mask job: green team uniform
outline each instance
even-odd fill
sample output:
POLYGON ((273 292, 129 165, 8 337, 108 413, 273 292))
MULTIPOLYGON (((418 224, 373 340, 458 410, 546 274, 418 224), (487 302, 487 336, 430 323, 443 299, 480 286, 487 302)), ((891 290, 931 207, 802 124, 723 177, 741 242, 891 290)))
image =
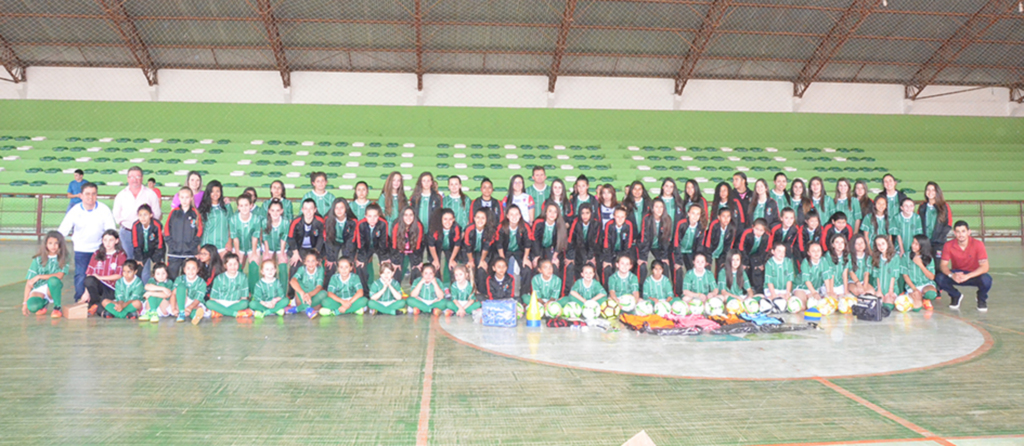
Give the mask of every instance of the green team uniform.
MULTIPOLYGON (((676 215, 676 207, 673 196, 667 197, 662 196, 661 198, 665 206, 665 212, 669 215, 670 221, 675 222, 676 215)), ((685 207, 682 211, 685 216, 688 211, 685 207)), ((642 219, 637 223, 642 225, 642 219)))
POLYGON ((696 233, 696 225, 688 227, 681 242, 679 247, 680 253, 685 254, 692 254, 693 252, 694 245, 696 233))
POLYGON ((836 288, 845 286, 843 278, 843 272, 847 270, 848 266, 848 261, 846 256, 840 257, 837 262, 832 262, 832 254, 826 254, 823 258, 821 263, 825 264, 824 280, 833 280, 833 287, 836 288))
POLYGON ((553 274, 550 280, 544 280, 542 274, 534 275, 531 281, 532 289, 536 295, 538 300, 545 302, 552 301, 557 301, 561 299, 562 280, 553 274))
POLYGON ((926 208, 925 213, 924 236, 925 234, 930 240, 937 222, 938 216, 937 210, 935 206, 931 204, 926 204, 925 207, 926 208))
POLYGON ((205 303, 208 309, 226 316, 235 317, 238 311, 245 310, 250 306, 247 300, 249 296, 249 287, 247 277, 240 272, 236 273, 235 277, 230 277, 226 272, 217 276, 214 280, 210 295, 210 299, 205 303))
POLYGON ((827 277, 827 267, 826 262, 821 258, 817 263, 813 263, 810 259, 804 259, 801 264, 800 283, 794 288, 806 291, 818 291, 824 286, 824 282, 827 277), (808 290, 806 283, 810 281, 812 289, 808 290))
POLYGON ((265 313, 275 313, 282 312, 288 306, 289 302, 285 289, 279 280, 273 279, 269 281, 262 279, 256 284, 248 307, 254 311, 259 311, 265 313), (276 304, 268 306, 275 298, 280 298, 276 304))
MULTIPOLYGON (((40 257, 34 257, 26 276, 26 281, 41 275, 46 275, 62 273, 67 277, 69 270, 70 262, 66 262, 62 269, 56 256, 48 256, 45 263, 42 262, 40 257)), ((52 277, 44 281, 38 281, 34 284, 33 288, 47 285, 50 300, 54 303, 55 308, 61 306, 61 296, 63 288, 62 279, 52 277)), ((45 307, 47 302, 44 298, 32 297, 27 300, 28 311, 34 312, 38 311, 45 307)))
POLYGON ((703 274, 698 274, 695 270, 687 271, 684 277, 683 286, 683 290, 706 295, 716 289, 717 285, 714 274, 706 268, 703 274))
MULTIPOLYGON (((457 313, 459 309, 455 302, 457 301, 461 303, 468 301, 475 300, 474 295, 474 290, 472 284, 467 280, 464 285, 460 286, 457 282, 452 283, 449 289, 452 299, 448 303, 450 310, 457 313)), ((469 314, 481 307, 480 302, 475 301, 465 308, 465 313, 469 314)))
POLYGON ((873 214, 864 218, 865 221, 861 223, 861 231, 866 233, 869 246, 874 247, 874 238, 879 235, 891 235, 890 229, 887 224, 885 217, 880 217, 873 214))
MULTIPOLYGON (((578 279, 574 284, 571 290, 577 293, 585 300, 590 300, 599 295, 605 295, 596 301, 601 304, 605 303, 608 298, 608 294, 602 285, 596 280, 592 280, 590 285, 588 286, 584 283, 584 279, 578 279)), ((559 304, 563 306, 571 302, 575 302, 581 305, 585 303, 570 294, 559 301, 559 304)))
POLYGON ((900 237, 902 241, 902 253, 911 253, 911 244, 915 235, 923 234, 924 232, 919 215, 915 214, 908 218, 901 214, 891 219, 891 235, 893 235, 893 243, 897 243, 896 237, 900 237))
MULTIPOLYGON (((287 241, 289 227, 288 222, 282 219, 281 223, 276 226, 271 226, 271 230, 267 233, 265 225, 261 230, 263 243, 267 244, 267 251, 271 253, 276 254, 282 251, 281 245, 282 241, 287 241)), ((283 288, 288 289, 288 273, 289 267, 287 263, 280 263, 278 266, 278 280, 283 288)), ((252 290, 255 292, 255 288, 252 290)))
POLYGON ((849 274, 849 278, 851 282, 863 282, 867 273, 871 273, 871 260, 870 256, 866 255, 858 259, 855 254, 851 254, 850 261, 848 266, 849 274), (856 271, 854 271, 854 264, 856 267, 856 271))
POLYGON ((818 212, 820 225, 823 226, 829 223, 833 214, 835 211, 835 202, 829 197, 827 195, 823 195, 822 197, 816 200, 812 199, 814 209, 818 212))
POLYGON ((211 244, 219 250, 225 249, 229 240, 229 224, 233 211, 230 204, 225 203, 224 205, 213 205, 203 221, 203 232, 201 238, 201 245, 211 244))
POLYGON ((354 200, 349 202, 350 208, 355 215, 357 221, 365 218, 366 209, 370 203, 369 199, 364 203, 361 204, 354 200))
MULTIPOLYGON (((439 296, 433 286, 424 284, 420 289, 418 297, 414 297, 410 296, 407 300, 407 306, 416 308, 423 312, 430 312, 435 309, 442 310, 449 309, 449 305, 442 294, 439 296), (433 303, 426 303, 430 301, 433 303)), ((413 290, 418 285, 423 282, 423 278, 418 278, 412 285, 413 290)), ((435 278, 435 282, 440 286, 440 281, 435 278)))
POLYGON ((657 280, 649 276, 645 281, 643 288, 643 295, 644 299, 650 300, 667 301, 672 302, 675 298, 673 291, 673 286, 670 280, 669 280, 663 275, 661 279, 657 280))
POLYGON ((855 221, 862 219, 862 211, 859 202, 849 199, 837 199, 835 202, 834 212, 843 212, 846 216, 847 221, 852 227, 855 221))
MULTIPOLYGON (((232 217, 229 224, 230 232, 232 239, 237 239, 239 244, 239 250, 246 254, 248 254, 258 249, 261 236, 266 224, 265 220, 251 213, 248 221, 242 221, 240 213, 235 213, 232 217), (252 238, 257 240, 257 245, 253 246, 252 238)), ((244 265, 245 257, 238 259, 243 263, 240 267, 244 267, 248 277, 248 286, 250 295, 255 287, 256 282, 260 280, 259 263, 250 261, 248 265, 244 265)))
POLYGON ((725 267, 719 272, 718 283, 718 289, 739 297, 744 298, 746 295, 746 291, 751 288, 751 284, 748 272, 743 272, 744 286, 742 289, 739 285, 735 271, 727 272, 725 267), (728 286, 728 281, 730 274, 732 277, 732 287, 728 286))
POLYGON ((776 290, 785 291, 788 284, 793 281, 795 274, 794 266, 791 258, 786 258, 780 263, 773 256, 765 264, 765 289, 768 290, 768 284, 772 284, 776 290))
POLYGON ((615 292, 617 297, 622 295, 635 293, 639 297, 639 283, 636 275, 631 272, 625 277, 622 277, 617 270, 608 280, 609 296, 611 291, 615 292))
MULTIPOLYGON (((324 268, 318 265, 315 272, 311 273, 303 266, 296 271, 292 278, 296 280, 303 292, 308 293, 318 287, 322 287, 324 280, 324 268)), ((308 306, 297 294, 295 295, 296 311, 303 312, 312 307, 322 306, 322 302, 326 297, 326 291, 322 289, 317 293, 310 297, 310 303, 308 306)))
POLYGON ((779 208, 779 212, 781 215, 781 211, 787 207, 791 207, 789 199, 786 196, 785 192, 781 193, 777 193, 774 189, 768 191, 769 196, 774 200, 779 208))
MULTIPOLYGON (((291 200, 284 198, 280 199, 283 208, 282 219, 283 221, 288 222, 292 221, 294 219, 293 206, 291 200)), ((265 200, 260 207, 262 208, 261 215, 267 218, 269 218, 268 210, 271 200, 265 200)))
POLYGON ((327 191, 322 195, 317 195, 315 191, 309 191, 304 195, 302 200, 311 199, 315 202, 318 214, 322 217, 326 217, 331 210, 335 197, 333 194, 327 191))
POLYGON ((526 193, 532 197, 535 204, 534 218, 540 218, 543 213, 543 204, 550 195, 550 187, 545 182, 545 187, 542 189, 537 189, 534 183, 526 188, 526 193))
POLYGON ((381 215, 388 224, 388 228, 392 228, 395 222, 398 218, 402 208, 408 204, 399 202, 398 196, 394 194, 389 198, 393 202, 391 214, 387 214, 386 200, 383 194, 378 200, 378 203, 381 209, 381 215))
POLYGON ((463 195, 458 200, 448 195, 443 198, 443 207, 448 208, 453 210, 455 218, 455 224, 461 228, 464 229, 469 225, 469 208, 471 201, 463 195), (466 198, 465 203, 461 200, 464 196, 466 198))
MULTIPOLYGON (((935 283, 932 279, 928 279, 924 272, 918 265, 914 263, 910 254, 902 257, 904 261, 903 262, 901 274, 907 275, 914 286, 919 289, 929 285, 935 287, 935 283)), ((932 273, 934 278, 935 271, 933 259, 924 265, 927 270, 932 273)), ((911 289, 909 283, 906 284, 907 291, 917 291, 911 289)))
POLYGON ((885 195, 887 200, 887 212, 890 219, 895 218, 901 213, 899 200, 901 195, 897 192, 891 196, 887 194, 885 195))
MULTIPOLYGON (((201 305, 206 295, 207 287, 206 283, 202 278, 197 276, 194 281, 189 281, 186 275, 182 274, 175 280, 175 294, 178 306, 179 314, 184 313, 186 305, 192 301, 199 301, 201 305)), ((195 311, 203 311, 200 305, 195 311)))
MULTIPOLYGON (((156 279, 151 277, 147 284, 148 285, 154 285, 159 286, 171 291, 173 294, 174 287, 174 283, 170 280, 166 280, 162 282, 158 282, 156 279)), ((150 312, 156 312, 162 302, 163 298, 153 297, 149 297, 147 301, 150 312)))
POLYGON ((884 295, 891 291, 898 294, 900 293, 900 276, 902 273, 902 260, 898 257, 894 259, 888 259, 880 258, 879 265, 872 268, 872 275, 876 291, 884 295), (890 283, 892 283, 892 287, 890 289, 890 283))
MULTIPOLYGON (((395 298, 392 292, 389 290, 382 294, 378 300, 369 299, 367 306, 372 309, 382 313, 393 315, 399 310, 405 308, 406 304, 405 300, 395 298)), ((384 290, 386 286, 381 278, 371 284, 370 297, 384 290)), ((393 280, 390 282, 392 288, 399 288, 400 284, 393 280)))
POLYGON ((766 208, 767 201, 763 202, 755 202, 755 206, 752 217, 752 221, 761 218, 765 218, 766 208))
MULTIPOLYGON (((141 304, 144 291, 144 285, 139 277, 134 277, 130 284, 122 276, 115 284, 115 302, 124 302, 137 301, 141 304)), ((137 309, 132 305, 127 305, 120 311, 116 311, 113 303, 109 303, 104 308, 112 315, 117 318, 123 318, 132 313, 136 313, 137 309)))
MULTIPOLYGON (((359 291, 363 291, 362 285, 360 279, 354 274, 350 274, 347 280, 341 278, 340 274, 336 274, 332 276, 328 286, 328 294, 333 294, 339 298, 348 301, 352 299, 359 291)), ((350 307, 343 313, 348 314, 354 313, 366 307, 368 300, 365 295, 352 301, 350 307)), ((328 296, 322 303, 323 308, 327 308, 337 314, 341 314, 341 304, 328 296)))

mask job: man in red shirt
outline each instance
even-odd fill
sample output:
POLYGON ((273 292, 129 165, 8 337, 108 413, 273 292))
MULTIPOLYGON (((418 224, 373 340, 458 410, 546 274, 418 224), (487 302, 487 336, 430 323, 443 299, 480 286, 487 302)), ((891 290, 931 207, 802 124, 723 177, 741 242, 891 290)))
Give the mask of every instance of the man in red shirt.
POLYGON ((962 296, 955 286, 969 286, 978 288, 977 297, 977 305, 978 311, 983 312, 987 311, 987 301, 988 293, 992 285, 992 277, 988 274, 989 268, 986 249, 982 242, 971 237, 968 224, 961 220, 954 223, 954 239, 949 241, 944 245, 940 270, 936 276, 936 284, 943 291, 947 292, 951 296, 950 309, 959 309, 962 296))

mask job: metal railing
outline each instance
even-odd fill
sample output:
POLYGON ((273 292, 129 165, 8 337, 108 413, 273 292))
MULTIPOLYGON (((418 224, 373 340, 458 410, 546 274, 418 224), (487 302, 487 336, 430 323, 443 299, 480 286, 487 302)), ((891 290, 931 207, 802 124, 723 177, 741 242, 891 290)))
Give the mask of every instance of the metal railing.
MULTIPOLYGON (((46 232, 57 228, 62 220, 69 201, 65 194, 0 194, 0 237, 40 237, 46 232)), ((1024 201, 1002 200, 955 200, 947 202, 952 208, 954 220, 964 220, 969 223, 975 236, 983 240, 992 239, 1012 239, 1019 238, 1024 245, 1024 201)), ((164 216, 171 209, 171 197, 163 197, 162 210, 164 216)), ((100 201, 113 208, 113 195, 100 195, 100 201)))

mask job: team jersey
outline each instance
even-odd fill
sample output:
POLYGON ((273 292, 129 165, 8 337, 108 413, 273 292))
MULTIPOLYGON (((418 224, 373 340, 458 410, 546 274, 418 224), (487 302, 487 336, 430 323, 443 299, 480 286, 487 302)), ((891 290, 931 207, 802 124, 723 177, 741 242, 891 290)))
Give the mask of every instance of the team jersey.
POLYGON ((827 279, 828 269, 826 263, 822 258, 817 263, 813 262, 809 259, 804 259, 801 264, 800 283, 796 288, 801 289, 807 289, 807 282, 811 282, 811 291, 816 291, 823 287, 825 279, 827 279))
MULTIPOLYGON (((379 279, 372 283, 370 290, 370 295, 372 296, 376 294, 385 289, 386 285, 383 281, 383 279, 379 279)), ((388 291, 382 294, 378 301, 382 303, 387 303, 395 301, 396 299, 393 294, 389 289, 388 291)), ((401 285, 393 280, 390 283, 394 289, 401 285)))
POLYGON ((848 261, 845 255, 841 257, 834 263, 832 259, 832 255, 829 253, 823 256, 822 262, 825 266, 824 279, 832 279, 834 287, 843 286, 843 273, 848 267, 848 261))
MULTIPOLYGON (((280 198, 281 203, 283 208, 282 219, 288 222, 292 221, 294 218, 293 207, 292 203, 289 199, 285 198, 280 198)), ((263 202, 261 206, 262 209, 261 214, 269 218, 268 208, 272 201, 268 199, 263 202)))
POLYGON ((26 280, 29 280, 37 276, 44 275, 48 275, 60 273, 68 274, 69 270, 70 262, 66 262, 62 269, 56 256, 48 256, 45 265, 40 261, 41 257, 36 257, 32 259, 32 262, 26 276, 26 280))
POLYGON ((891 291, 895 293, 899 292, 899 283, 902 272, 902 261, 899 257, 892 259, 887 259, 880 257, 878 267, 872 267, 872 279, 875 285, 875 289, 882 294, 886 294, 891 291), (894 279, 895 283, 891 283, 894 279))
POLYGON ((784 191, 781 193, 776 192, 773 188, 768 193, 771 198, 777 203, 780 208, 780 214, 783 209, 787 207, 791 207, 789 198, 786 196, 786 192, 784 191))
POLYGON ((776 290, 785 290, 788 283, 793 281, 795 274, 792 259, 786 258, 781 262, 773 257, 765 263, 765 286, 767 290, 767 284, 772 284, 776 290))
POLYGON ((174 286, 174 282, 170 280, 166 280, 162 282, 157 281, 156 279, 151 277, 147 284, 148 285, 156 285, 164 288, 168 290, 172 290, 173 292, 174 286))
POLYGON ((239 250, 247 254, 254 250, 252 239, 257 239, 257 244, 260 239, 262 230, 265 229, 265 221, 254 214, 250 214, 248 221, 242 221, 240 212, 231 217, 229 225, 231 237, 239 241, 239 250))
MULTIPOLYGON (((928 278, 922 270, 913 260, 911 255, 903 256, 902 274, 907 275, 914 286, 920 288, 928 285, 935 286, 934 280, 928 278)), ((934 278, 935 271, 934 264, 934 260, 931 260, 924 265, 927 270, 932 273, 934 278)), ((910 284, 908 282, 907 287, 909 288, 910 284)))
MULTIPOLYGON (((272 226, 269 232, 266 231, 266 226, 261 228, 262 240, 266 242, 268 251, 275 253, 281 251, 282 242, 287 243, 289 226, 283 219, 277 226, 272 226)), ((287 250, 287 246, 283 249, 287 250)))
POLYGON ((267 279, 262 279, 257 282, 252 295, 252 300, 259 302, 269 302, 276 298, 286 298, 286 293, 283 285, 276 279, 272 279, 268 282, 267 279))
POLYGON ((525 193, 517 195, 513 195, 511 199, 511 205, 515 205, 521 210, 522 220, 528 224, 533 220, 535 211, 536 209, 535 202, 532 196, 525 193), (531 207, 535 208, 532 212, 531 207))
POLYGON ((835 204, 833 200, 826 195, 822 195, 822 197, 815 199, 812 198, 812 204, 819 216, 820 225, 823 226, 830 222, 832 214, 835 212, 835 204))
POLYGON ((870 216, 865 217, 861 225, 861 230, 867 234, 867 238, 869 245, 873 246, 874 238, 879 235, 891 235, 889 222, 888 222, 886 217, 881 217, 873 214, 870 216))
POLYGON ((866 276, 866 273, 871 273, 871 258, 867 255, 858 258, 855 254, 851 254, 848 267, 849 273, 849 279, 853 282, 860 282, 864 280, 866 276), (854 265, 856 269, 855 271, 854 265))
POLYGON ((622 277, 619 272, 616 272, 608 278, 608 286, 609 292, 614 291, 618 297, 626 294, 639 293, 639 283, 636 275, 631 272, 625 277, 622 277))
POLYGON ((695 242, 697 234, 699 231, 699 223, 698 225, 688 226, 687 225, 685 233, 679 243, 678 250, 684 254, 690 254, 694 252, 695 242))
POLYGON ((604 295, 607 296, 607 293, 603 286, 596 280, 592 280, 589 286, 585 284, 584 279, 578 279, 572 287, 571 291, 575 292, 581 296, 585 300, 591 300, 598 296, 604 295))
MULTIPOLYGON (((663 196, 660 197, 663 202, 665 206, 665 211, 669 216, 671 221, 675 222, 677 221, 676 216, 677 207, 674 196, 667 197, 663 196)), ((682 212, 684 216, 687 210, 684 208, 682 212)))
POLYGON ((890 219, 896 218, 900 213, 900 202, 903 195, 897 191, 897 192, 890 196, 891 195, 886 194, 887 204, 887 212, 890 219))
POLYGON ((735 296, 742 296, 746 294, 746 290, 751 288, 751 284, 750 278, 748 272, 743 271, 743 285, 741 288, 736 271, 727 271, 727 268, 724 268, 719 271, 718 280, 718 289, 721 291, 727 292, 735 296), (727 286, 731 275, 732 286, 727 286))
POLYGON ((469 209, 471 202, 468 197, 461 195, 458 200, 448 195, 443 198, 443 207, 445 208, 452 209, 455 217, 455 224, 461 228, 464 229, 469 225, 469 209))
POLYGON ((324 269, 318 265, 314 273, 309 273, 306 267, 302 266, 293 276, 293 279, 297 280, 301 289, 306 292, 309 292, 318 286, 322 286, 324 282, 324 269))
POLYGON ((219 250, 224 249, 229 240, 229 224, 233 211, 230 204, 225 203, 224 205, 213 205, 208 213, 203 219, 203 232, 201 238, 201 245, 212 244, 219 250))
POLYGON ((525 192, 531 197, 533 202, 535 205, 535 211, 532 218, 540 218, 543 211, 543 206, 541 204, 547 200, 550 194, 550 186, 546 185, 543 189, 537 189, 535 184, 532 184, 526 188, 525 192))
POLYGON ((145 290, 141 279, 135 276, 131 282, 126 282, 123 277, 118 279, 115 286, 115 300, 121 302, 126 302, 134 300, 141 300, 145 290))
POLYGON ((924 234, 931 239, 938 219, 938 215, 937 208, 933 204, 927 203, 924 206, 925 209, 924 214, 924 234))
POLYGON ((308 191, 303 197, 301 201, 305 201, 307 199, 311 199, 315 202, 317 211, 318 214, 323 217, 327 216, 331 210, 335 197, 331 192, 325 191, 323 195, 317 195, 315 191, 308 191))
POLYGON ((846 216, 847 222, 851 225, 856 221, 862 219, 862 213, 859 202, 849 199, 835 199, 835 205, 833 214, 837 212, 843 212, 846 216))
POLYGON ((559 299, 562 286, 562 280, 553 274, 550 280, 544 280, 542 275, 539 274, 532 277, 532 289, 536 294, 537 298, 544 300, 559 299))
POLYGON ((705 269, 703 274, 698 274, 696 270, 687 271, 684 277, 683 290, 701 294, 707 294, 716 289, 717 284, 713 273, 706 269, 705 269))
POLYGON ((349 206, 355 215, 357 221, 361 220, 365 217, 366 209, 371 202, 368 200, 361 204, 355 200, 349 201, 349 206))
POLYGON ((660 280, 654 279, 652 276, 647 278, 643 286, 643 294, 644 298, 649 299, 666 300, 674 298, 673 287, 672 283, 663 275, 660 280))
POLYGON ((452 283, 449 289, 451 296, 453 300, 462 301, 475 300, 473 285, 467 280, 461 287, 457 282, 452 283))
POLYGON ((210 294, 210 298, 214 300, 232 302, 241 300, 249 297, 249 293, 247 277, 240 272, 236 272, 235 277, 230 277, 226 272, 217 276, 214 280, 210 294))
MULTIPOLYGON (((440 299, 444 297, 443 295, 438 296, 436 290, 433 285, 429 284, 424 284, 420 289, 418 299, 425 301, 434 301, 440 299)), ((418 285, 423 282, 423 278, 417 278, 413 283, 411 289, 413 289, 418 285)))
POLYGON ((183 274, 178 277, 175 282, 175 288, 177 289, 184 286, 186 296, 176 296, 179 298, 185 297, 186 302, 196 300, 202 301, 206 296, 207 287, 206 283, 202 278, 197 276, 195 280, 188 280, 187 276, 183 274))
POLYGON ((896 236, 900 237, 902 241, 902 252, 908 253, 911 252, 911 244, 915 235, 924 234, 921 218, 916 214, 913 214, 909 217, 903 216, 902 213, 891 219, 890 234, 894 236, 893 243, 897 243, 896 236))

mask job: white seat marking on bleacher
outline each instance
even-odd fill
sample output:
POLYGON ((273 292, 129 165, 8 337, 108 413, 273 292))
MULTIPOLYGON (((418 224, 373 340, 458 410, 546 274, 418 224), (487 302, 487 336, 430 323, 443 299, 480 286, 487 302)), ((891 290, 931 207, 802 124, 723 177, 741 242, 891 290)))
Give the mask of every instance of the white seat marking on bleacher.
POLYGON ((463 169, 467 168, 467 165, 463 163, 457 163, 453 166, 457 169, 463 169))
POLYGON ((198 160, 196 159, 185 159, 187 160, 183 160, 183 164, 190 165, 192 165, 197 164, 198 160))
POLYGON ((348 162, 346 163, 346 167, 358 167, 360 163, 352 161, 354 162, 348 162))
POLYGON ((254 140, 250 142, 252 143, 250 144, 255 145, 261 145, 265 142, 262 140, 254 140))
POLYGON ((563 170, 572 170, 574 166, 566 164, 565 165, 561 165, 560 168, 563 170))
POLYGON ((258 152, 255 150, 245 150, 243 153, 243 154, 248 155, 254 155, 258 152))
POLYGON ((687 156, 681 156, 680 159, 682 161, 693 161, 693 157, 687 156))
POLYGON ((230 176, 235 177, 240 177, 245 175, 245 172, 243 171, 232 171, 231 173, 230 171, 230 176))
POLYGON ((348 154, 350 155, 348 156, 353 157, 358 157, 362 156, 362 153, 360 152, 352 152, 348 154))
POLYGON ((179 176, 186 176, 191 171, 187 170, 178 170, 174 172, 174 175, 179 176))
POLYGON ((464 149, 466 148, 466 144, 454 144, 453 147, 457 149, 464 149))
POLYGON ((678 146, 674 148, 676 149, 674 150, 679 151, 687 151, 687 149, 686 147, 678 146))
POLYGON ((412 168, 414 167, 413 163, 401 163, 400 166, 402 168, 412 168))
POLYGON ((514 154, 507 154, 506 157, 506 159, 518 159, 518 155, 514 154))
POLYGON ((628 150, 631 151, 639 151, 640 149, 639 147, 635 146, 628 146, 628 150))
POLYGON ((778 162, 785 162, 786 160, 786 158, 782 157, 774 157, 774 160, 778 162))
POLYGON ((34 141, 42 141, 46 140, 46 137, 44 136, 39 136, 35 137, 32 137, 31 140, 34 141))
POLYGON ((698 166, 687 166, 688 170, 693 171, 699 171, 702 169, 698 166))
POLYGON ((174 182, 170 182, 168 183, 164 183, 165 186, 173 188, 181 186, 180 185, 180 183, 174 182))
POLYGON ((648 166, 644 165, 640 165, 639 167, 638 165, 638 170, 644 171, 648 171, 652 169, 648 166))
POLYGON ((128 161, 134 164, 142 163, 146 160, 143 158, 133 158, 128 161))
POLYGON ((248 159, 242 159, 244 160, 240 160, 236 163, 239 165, 250 165, 252 161, 248 159))
POLYGON ((77 162, 83 163, 91 161, 91 158, 89 157, 80 157, 82 158, 77 158, 76 161, 77 162))
POLYGON ((522 167, 518 164, 509 164, 508 167, 508 169, 513 170, 517 170, 521 168, 522 167))
POLYGON ((98 142, 108 143, 113 141, 113 138, 107 137, 103 138, 98 139, 98 142))
POLYGON ((191 153, 196 154, 201 154, 205 152, 205 149, 195 149, 191 151, 191 153))
POLYGON ((156 138, 149 140, 149 142, 154 144, 158 144, 163 142, 163 139, 161 138, 156 138))
POLYGON ((309 155, 309 151, 299 151, 295 153, 297 154, 295 155, 300 156, 307 156, 309 155))
POLYGON ((364 147, 365 143, 363 142, 353 142, 352 145, 354 147, 364 147))
POLYGON ((342 176, 343 179, 353 179, 357 178, 357 175, 358 174, 349 172, 350 173, 344 173, 342 176))
POLYGON ((724 152, 732 152, 733 150, 732 148, 726 147, 721 147, 720 150, 724 152))
POLYGON ((149 153, 153 152, 154 149, 152 148, 143 148, 139 150, 139 153, 149 153))
POLYGON ((767 152, 777 152, 778 150, 778 149, 770 147, 769 147, 765 149, 767 152))
POLYGON ((556 145, 552 148, 554 148, 554 150, 564 150, 567 148, 563 145, 556 145))
POLYGON ((404 146, 402 147, 407 148, 414 148, 415 146, 415 144, 413 143, 406 143, 402 145, 404 146))
POLYGON ((516 146, 511 144, 509 144, 504 146, 505 149, 516 149, 516 146))
POLYGON ((212 144, 214 141, 211 139, 204 139, 200 141, 199 140, 200 144, 212 144))
POLYGON ((406 158, 413 158, 414 156, 414 154, 412 153, 406 152, 401 154, 401 157, 406 158))
POLYGON ((728 160, 733 162, 737 162, 741 160, 741 158, 733 156, 731 156, 727 158, 728 160))
POLYGON ((311 146, 315 145, 315 142, 313 141, 304 141, 300 144, 303 146, 311 146))
POLYGON ((459 159, 463 159, 467 157, 467 155, 463 153, 455 153, 454 155, 453 153, 453 158, 459 159))
POLYGON ((298 178, 302 175, 298 172, 288 172, 286 175, 287 178, 298 178))
POLYGON ((86 149, 88 153, 89 152, 98 152, 102 150, 102 148, 98 147, 93 147, 86 149))

